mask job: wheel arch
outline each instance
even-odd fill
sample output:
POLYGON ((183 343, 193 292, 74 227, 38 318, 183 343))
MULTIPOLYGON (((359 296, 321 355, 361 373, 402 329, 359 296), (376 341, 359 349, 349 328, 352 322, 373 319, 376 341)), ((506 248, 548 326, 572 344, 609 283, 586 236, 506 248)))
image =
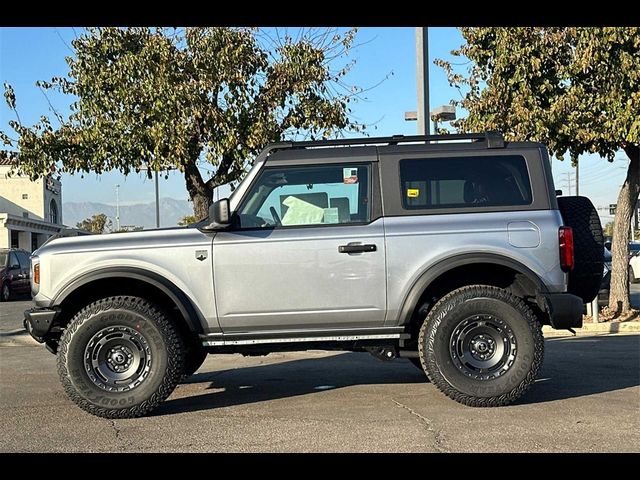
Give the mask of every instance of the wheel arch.
MULTIPOLYGON (((406 295, 399 311, 398 325, 410 325, 420 311, 431 291, 437 295, 439 285, 444 286, 449 278, 457 272, 474 272, 476 278, 481 277, 495 280, 489 284, 495 284, 497 279, 507 281, 509 275, 513 275, 513 284, 517 284, 521 294, 534 297, 538 293, 547 292, 547 287, 537 274, 517 260, 498 254, 481 252, 461 254, 446 258, 428 268, 416 279, 406 295), (490 271, 479 272, 486 267, 492 267, 490 271)), ((456 288, 477 282, 473 277, 466 280, 457 282, 456 288)))
POLYGON ((151 293, 155 299, 166 306, 173 306, 178 310, 184 321, 184 326, 192 333, 198 334, 203 333, 204 317, 198 308, 180 288, 164 277, 152 271, 134 267, 109 267, 82 274, 64 286, 53 298, 52 305, 60 308, 64 316, 65 307, 70 307, 79 302, 85 293, 93 297, 98 296, 94 289, 108 287, 101 296, 117 293, 135 295, 136 290, 151 293))

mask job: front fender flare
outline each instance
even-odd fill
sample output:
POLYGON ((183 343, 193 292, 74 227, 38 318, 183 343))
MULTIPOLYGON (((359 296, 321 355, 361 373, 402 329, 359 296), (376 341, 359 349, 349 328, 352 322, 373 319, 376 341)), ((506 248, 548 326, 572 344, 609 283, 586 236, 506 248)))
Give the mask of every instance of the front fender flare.
POLYGON ((203 333, 204 317, 200 311, 180 288, 164 277, 154 272, 140 268, 134 267, 108 267, 93 271, 81 275, 65 285, 54 297, 51 304, 54 306, 58 306, 74 291, 80 287, 94 281, 114 277, 123 277, 135 279, 148 283, 161 291, 169 297, 175 304, 187 323, 191 331, 199 334, 203 333))

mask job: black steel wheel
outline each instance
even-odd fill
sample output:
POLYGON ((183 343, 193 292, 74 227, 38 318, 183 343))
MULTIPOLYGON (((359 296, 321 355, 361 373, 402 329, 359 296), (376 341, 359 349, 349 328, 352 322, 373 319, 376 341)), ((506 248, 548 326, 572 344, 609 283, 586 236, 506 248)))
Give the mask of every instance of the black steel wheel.
POLYGON ((183 342, 169 315, 156 305, 144 299, 130 296, 115 296, 95 301, 78 312, 66 328, 59 345, 57 364, 61 382, 69 398, 87 412, 104 418, 132 418, 147 414, 168 397, 178 383, 184 367, 184 351, 183 342))
POLYGON ((505 321, 492 315, 483 314, 469 316, 459 323, 451 336, 450 348, 450 354, 455 366, 467 376, 483 380, 495 378, 505 373, 514 363, 517 347, 515 337, 512 330, 505 321))
POLYGON ((109 392, 122 392, 136 388, 148 378, 152 365, 151 347, 146 337, 138 331, 128 326, 122 325, 115 325, 103 328, 94 334, 85 347, 84 364, 85 369, 91 381, 100 388, 109 392))
POLYGON ((542 363, 544 343, 540 326, 533 312, 521 299, 498 287, 474 285, 460 288, 443 297, 431 310, 420 330, 419 351, 430 380, 445 394, 460 403, 471 406, 498 406, 510 404, 522 395, 532 384, 542 363))

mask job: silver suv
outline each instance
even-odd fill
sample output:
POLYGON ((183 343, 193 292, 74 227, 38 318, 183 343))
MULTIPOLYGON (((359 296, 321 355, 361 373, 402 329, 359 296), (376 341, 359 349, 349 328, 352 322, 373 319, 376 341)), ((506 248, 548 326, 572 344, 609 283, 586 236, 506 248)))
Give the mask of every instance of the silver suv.
POLYGON ((581 326, 583 305, 596 297, 602 275, 602 230, 595 208, 587 198, 556 196, 546 148, 537 143, 506 143, 498 132, 482 134, 375 138, 269 144, 257 157, 250 172, 231 197, 212 204, 209 217, 193 227, 55 239, 40 248, 32 257, 32 293, 37 307, 25 312, 25 327, 56 356, 61 381, 70 398, 89 413, 110 418, 136 417, 148 413, 168 397, 182 377, 196 372, 208 353, 239 353, 250 355, 317 348, 369 352, 381 359, 408 358, 447 396, 469 406, 497 406, 512 403, 531 386, 543 361, 542 323, 564 330, 581 326))

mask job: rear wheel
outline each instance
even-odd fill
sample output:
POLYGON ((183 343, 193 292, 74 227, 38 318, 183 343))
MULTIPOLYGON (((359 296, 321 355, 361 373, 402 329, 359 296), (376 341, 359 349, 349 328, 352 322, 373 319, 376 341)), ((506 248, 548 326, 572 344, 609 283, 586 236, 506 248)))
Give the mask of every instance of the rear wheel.
POLYGON ((167 398, 174 389, 183 371, 183 344, 176 328, 163 310, 145 299, 129 296, 115 296, 95 301, 76 314, 66 329, 59 345, 57 365, 62 384, 68 396, 80 407, 90 413, 104 418, 131 418, 147 414, 167 398))
POLYGON ((471 406, 486 407, 507 405, 519 398, 532 384, 542 363, 544 344, 540 326, 532 310, 519 298, 498 287, 476 285, 460 288, 443 297, 431 310, 420 330, 419 351, 430 380, 445 394, 460 403, 471 406))

